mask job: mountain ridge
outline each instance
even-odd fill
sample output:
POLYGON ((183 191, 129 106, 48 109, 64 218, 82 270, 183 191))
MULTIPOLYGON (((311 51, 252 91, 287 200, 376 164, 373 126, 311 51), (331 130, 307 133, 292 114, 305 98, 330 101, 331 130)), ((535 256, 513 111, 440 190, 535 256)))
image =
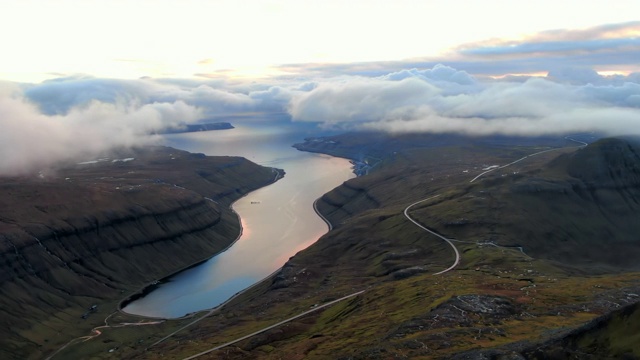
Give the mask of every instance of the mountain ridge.
POLYGON ((2 337, 0 351, 5 358, 36 358, 51 345, 81 335, 100 323, 119 301, 142 286, 209 257, 224 249, 236 239, 240 230, 237 216, 229 207, 233 201, 249 191, 273 182, 280 170, 262 167, 241 158, 227 157, 209 157, 169 148, 156 147, 106 154, 104 158, 130 159, 126 162, 106 160, 66 165, 43 177, 0 178, 0 254, 4 260, 0 265, 0 303, 5 313, 0 321, 2 337))

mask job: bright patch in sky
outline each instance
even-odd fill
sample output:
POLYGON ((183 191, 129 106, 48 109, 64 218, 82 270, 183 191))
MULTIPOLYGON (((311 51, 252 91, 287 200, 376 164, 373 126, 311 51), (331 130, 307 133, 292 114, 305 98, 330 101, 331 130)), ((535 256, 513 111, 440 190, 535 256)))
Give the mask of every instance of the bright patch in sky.
MULTIPOLYGON (((259 77, 286 73, 291 68, 282 68, 282 64, 372 62, 405 60, 416 58, 441 58, 460 45, 495 39, 522 40, 533 34, 550 29, 578 29, 635 20, 640 12, 639 1, 529 1, 469 0, 321 1, 291 0, 274 1, 136 0, 95 0, 83 1, 61 0, 0 0, 0 26, 2 54, 0 58, 0 78, 15 81, 35 81, 73 74, 88 74, 99 77, 136 78, 144 76, 159 77, 193 77, 198 74, 210 77, 259 77)), ((638 38, 638 28, 608 33, 608 37, 638 38)), ((482 49, 469 54, 476 56, 505 49, 482 49)))
POLYGON ((82 162, 109 149, 155 143, 160 139, 152 134, 167 128, 214 119, 247 119, 272 123, 305 122, 310 129, 321 127, 344 131, 376 130, 397 133, 416 132, 524 136, 594 132, 607 135, 640 134, 640 22, 634 19, 640 12, 640 1, 472 0, 317 1, 293 0, 270 1, 184 0, 0 0, 0 154, 0 176, 31 173, 64 161, 82 162))

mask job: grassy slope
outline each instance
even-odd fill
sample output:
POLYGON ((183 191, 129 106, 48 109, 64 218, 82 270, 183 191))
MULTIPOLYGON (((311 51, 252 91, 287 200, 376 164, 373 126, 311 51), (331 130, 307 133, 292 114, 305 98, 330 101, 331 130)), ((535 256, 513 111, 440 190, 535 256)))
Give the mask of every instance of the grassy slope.
POLYGON ((607 139, 556 159, 551 164, 538 167, 528 166, 509 168, 491 173, 487 178, 462 189, 449 200, 430 207, 426 210, 433 214, 431 224, 437 230, 455 237, 478 241, 490 241, 507 246, 522 246, 526 253, 537 258, 544 258, 571 265, 579 265, 579 270, 589 272, 610 272, 619 269, 639 270, 640 247, 636 236, 640 231, 640 223, 637 215, 640 210, 640 160, 633 146, 624 146, 624 142, 613 139, 607 139))
POLYGON ((160 278, 224 249, 238 235, 237 217, 227 208, 231 202, 246 193, 273 180, 274 174, 271 169, 260 167, 241 158, 207 158, 168 148, 155 148, 111 154, 110 159, 136 158, 128 162, 102 162, 97 164, 73 165, 44 173, 39 177, 5 178, 0 180, 0 249, 3 258, 0 303, 3 312, 0 329, 2 337, 0 349, 3 358, 40 358, 77 336, 86 335, 92 327, 102 324, 105 317, 115 309, 117 302, 128 294, 153 280, 160 278), (87 311, 93 304, 99 305, 96 313, 87 311), (217 203, 205 200, 204 196, 215 199, 217 203), (87 320, 80 317, 88 312, 87 320))
MULTIPOLYGON (((606 272, 613 265, 601 259, 585 268, 576 261, 568 266, 544 251, 545 235, 543 224, 555 221, 590 223, 603 216, 601 210, 576 208, 571 197, 555 213, 546 209, 559 203, 545 198, 546 192, 521 192, 523 181, 525 190, 545 179, 544 186, 570 180, 566 173, 546 164, 562 153, 573 154, 577 149, 569 148, 536 156, 470 185, 469 180, 488 165, 503 164, 549 147, 501 145, 391 148, 388 158, 376 153, 377 168, 370 175, 351 180, 323 197, 318 205, 337 227, 312 246, 294 256, 277 276, 228 305, 219 313, 163 343, 148 350, 137 341, 150 342, 163 336, 168 331, 125 339, 115 330, 103 335, 103 342, 120 340, 117 356, 123 358, 181 358, 244 335, 325 302, 365 288, 364 294, 212 354, 205 358, 318 358, 446 358, 462 352, 503 346, 514 342, 527 343, 554 337, 622 305, 636 301, 632 295, 640 291, 639 274, 632 272, 606 272), (436 194, 441 196, 414 208, 411 215, 449 237, 471 242, 456 244, 463 255, 461 265, 454 271, 438 276, 430 275, 449 266, 454 258, 451 249, 439 239, 424 232, 405 219, 402 213, 406 205, 436 194), (542 246, 533 258, 513 249, 477 244, 478 240, 500 240, 533 251, 532 242, 523 245, 525 234, 542 246), (541 216, 534 222, 530 218, 537 213, 541 216), (558 214, 572 214, 558 220, 558 214)), ((331 143, 320 143, 317 150, 345 155, 354 149, 331 143)), ((75 349, 79 353, 108 355, 96 343, 75 349)))

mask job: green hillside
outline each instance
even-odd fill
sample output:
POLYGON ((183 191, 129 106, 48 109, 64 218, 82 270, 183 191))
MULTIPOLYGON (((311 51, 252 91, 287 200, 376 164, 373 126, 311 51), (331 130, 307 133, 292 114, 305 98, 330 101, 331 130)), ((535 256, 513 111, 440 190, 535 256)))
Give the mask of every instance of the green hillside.
POLYGON ((0 307, 3 313, 0 319, 0 357, 4 359, 43 358, 74 338, 88 334, 94 326, 104 325, 106 316, 114 312, 119 301, 152 282, 209 257, 225 248, 235 240, 240 230, 237 217, 229 208, 231 202, 250 191, 275 181, 275 170, 258 166, 243 158, 227 157, 214 158, 169 148, 157 147, 105 154, 102 160, 68 164, 30 176, 0 178, 0 253, 3 260, 0 264, 0 307))
MULTIPOLYGON (((192 320, 170 321, 154 327, 107 329, 98 339, 74 345, 59 354, 60 358, 111 357, 137 359, 181 359, 256 331, 349 294, 364 290, 361 294, 201 357, 216 359, 431 359, 520 358, 533 356, 530 349, 539 349, 540 358, 574 358, 590 346, 611 348, 598 353, 637 356, 632 337, 620 335, 633 330, 626 316, 610 315, 612 311, 634 304, 640 291, 640 276, 635 263, 637 248, 635 220, 638 186, 633 179, 638 163, 634 157, 635 145, 623 140, 602 140, 583 148, 569 139, 533 146, 529 140, 518 146, 518 138, 485 142, 477 140, 444 146, 416 146, 421 140, 415 136, 404 147, 401 139, 393 138, 394 146, 376 148, 375 157, 360 153, 372 165, 368 175, 352 179, 322 197, 317 205, 334 225, 334 230, 290 259, 278 273, 203 320, 176 333, 159 344, 149 346, 192 320), (451 271, 439 274, 454 263, 454 251, 447 242, 415 225, 403 215, 410 204, 409 216, 430 230, 451 240, 461 255, 460 263, 451 271), (610 316, 614 321, 581 333, 578 341, 566 337, 600 316, 610 316), (560 345, 564 357, 551 357, 560 345)), ((339 142, 332 140, 314 141, 314 146, 331 146, 346 157, 356 148, 343 136, 339 142)), ((362 140, 353 135, 353 143, 362 140)))

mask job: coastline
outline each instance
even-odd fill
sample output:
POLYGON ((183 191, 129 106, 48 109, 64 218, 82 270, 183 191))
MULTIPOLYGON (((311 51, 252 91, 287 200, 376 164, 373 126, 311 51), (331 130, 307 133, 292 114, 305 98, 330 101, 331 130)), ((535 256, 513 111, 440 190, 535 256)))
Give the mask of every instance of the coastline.
MULTIPOLYGON (((252 193, 252 191, 235 200, 229 207, 237 217, 240 228, 238 236, 226 247, 222 250, 214 254, 186 266, 162 278, 150 282, 121 300, 118 304, 117 311, 124 314, 141 318, 163 320, 178 320, 191 318, 206 311, 204 317, 208 316, 215 311, 220 309, 231 301, 246 292, 261 284, 281 271, 282 267, 275 270, 270 274, 244 289, 234 294, 225 301, 214 307, 192 312, 179 317, 157 317, 138 314, 128 312, 123 309, 129 304, 149 294, 159 285, 182 272, 202 264, 210 259, 223 253, 233 246, 239 240, 243 234, 242 223, 238 214, 232 207, 236 202, 252 193)), ((317 203, 324 194, 314 200, 312 206, 315 213, 327 226, 327 233, 334 229, 333 224, 321 213, 317 207, 317 203)), ((348 160, 352 165, 351 170, 357 177, 363 174, 357 174, 353 159, 324 152, 304 150, 294 146, 297 150, 311 153, 315 153, 348 160)), ((254 191, 258 190, 273 184, 279 180, 286 173, 281 169, 272 168, 275 173, 273 181, 265 186, 255 189, 254 191)))
POLYGON ((239 232, 235 239, 224 248, 214 254, 209 255, 202 259, 187 265, 178 270, 171 273, 159 279, 154 280, 144 285, 118 302, 116 311, 127 315, 150 319, 176 320, 190 318, 199 312, 191 313, 181 317, 171 318, 149 316, 126 312, 123 308, 129 304, 147 295, 157 288, 158 286, 172 277, 178 274, 195 267, 228 250, 243 236, 243 229, 241 219, 239 215, 233 208, 234 204, 254 191, 274 184, 285 175, 284 169, 271 168, 275 173, 274 179, 271 182, 259 187, 235 200, 228 208, 236 215, 239 227, 239 232))

